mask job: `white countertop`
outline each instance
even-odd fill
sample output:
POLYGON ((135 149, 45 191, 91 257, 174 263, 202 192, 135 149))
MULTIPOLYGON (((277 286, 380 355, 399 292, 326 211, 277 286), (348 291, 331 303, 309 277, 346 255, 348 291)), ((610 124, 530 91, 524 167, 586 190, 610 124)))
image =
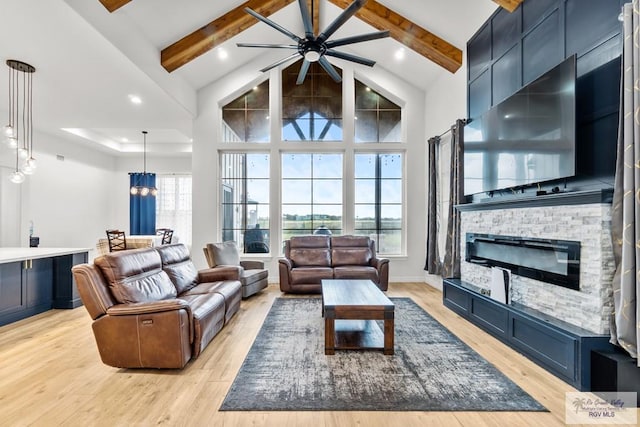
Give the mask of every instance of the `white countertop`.
POLYGON ((0 250, 0 263, 6 263, 31 259, 43 258, 66 255, 85 252, 89 252, 89 248, 51 248, 41 247, 37 248, 19 247, 2 247, 0 250))

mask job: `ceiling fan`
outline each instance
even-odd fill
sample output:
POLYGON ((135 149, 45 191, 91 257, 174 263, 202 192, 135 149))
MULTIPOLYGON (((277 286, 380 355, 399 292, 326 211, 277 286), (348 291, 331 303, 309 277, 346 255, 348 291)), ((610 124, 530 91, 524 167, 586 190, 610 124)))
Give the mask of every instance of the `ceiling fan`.
POLYGON ((318 36, 314 34, 313 25, 306 0, 298 0, 305 31, 305 37, 300 37, 269 19, 249 8, 245 8, 246 12, 295 41, 298 44, 262 44, 236 43, 240 47, 250 47, 284 49, 296 49, 295 53, 260 70, 264 72, 283 64, 298 56, 304 60, 295 83, 299 85, 303 83, 310 66, 312 62, 318 62, 327 73, 337 82, 341 82, 341 77, 325 56, 330 56, 373 67, 375 61, 354 55, 334 50, 336 47, 389 37, 389 31, 381 31, 353 36, 329 41, 330 37, 368 1, 366 0, 355 0, 329 25, 318 36))

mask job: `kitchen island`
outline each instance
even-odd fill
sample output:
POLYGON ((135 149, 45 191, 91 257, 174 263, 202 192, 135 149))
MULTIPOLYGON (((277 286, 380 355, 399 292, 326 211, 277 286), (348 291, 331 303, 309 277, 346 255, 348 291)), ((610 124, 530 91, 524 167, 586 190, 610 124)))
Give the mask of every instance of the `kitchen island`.
POLYGON ((74 265, 87 262, 89 248, 39 248, 11 247, 9 248, 0 248, 0 326, 55 308, 74 308, 82 305, 70 269, 74 265))

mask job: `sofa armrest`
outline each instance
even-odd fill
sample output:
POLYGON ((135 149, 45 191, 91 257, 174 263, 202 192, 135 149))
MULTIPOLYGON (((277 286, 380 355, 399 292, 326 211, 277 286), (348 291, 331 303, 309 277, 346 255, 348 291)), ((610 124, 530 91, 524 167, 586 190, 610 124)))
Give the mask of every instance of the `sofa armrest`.
POLYGON ((244 261, 240 261, 240 265, 246 270, 264 269, 264 261, 246 260, 244 261))
POLYGON ((242 274, 244 269, 240 266, 216 266, 215 268, 211 268, 198 271, 198 279, 199 283, 203 283, 220 281, 227 280, 241 280, 242 274))
POLYGON ((148 302, 125 304, 117 304, 107 309, 107 314, 113 316, 137 315, 176 310, 185 309, 190 312, 192 310, 186 301, 179 299, 168 299, 166 300, 161 300, 148 302))
POLYGON ((383 258, 373 258, 371 261, 371 266, 375 267, 378 272, 379 282, 379 286, 381 290, 386 291, 388 288, 389 264, 389 259, 383 258))
POLYGON ((278 261, 280 265, 281 265, 287 269, 287 270, 291 270, 292 268, 292 261, 287 258, 280 258, 278 261))
POLYGON ((279 278, 280 290, 283 292, 290 292, 291 290, 290 272, 292 268, 292 264, 290 260, 286 258, 281 258, 278 260, 279 264, 279 278))

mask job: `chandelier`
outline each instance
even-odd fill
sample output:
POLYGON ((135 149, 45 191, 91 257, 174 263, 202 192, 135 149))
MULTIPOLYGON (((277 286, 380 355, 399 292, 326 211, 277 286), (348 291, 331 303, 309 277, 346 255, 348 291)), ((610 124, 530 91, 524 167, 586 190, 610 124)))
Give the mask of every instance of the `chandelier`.
POLYGON ((21 61, 11 59, 6 61, 9 71, 8 123, 3 129, 6 144, 10 149, 15 150, 15 169, 10 177, 11 182, 18 184, 24 182, 25 176, 35 173, 36 162, 33 156, 33 93, 32 89, 35 67, 21 61))
POLYGON ((138 195, 143 196, 151 195, 152 196, 156 196, 158 191, 156 187, 148 184, 155 175, 154 173, 146 173, 146 141, 147 131, 142 131, 143 137, 143 173, 129 173, 135 176, 130 188, 130 194, 134 196, 138 195))

